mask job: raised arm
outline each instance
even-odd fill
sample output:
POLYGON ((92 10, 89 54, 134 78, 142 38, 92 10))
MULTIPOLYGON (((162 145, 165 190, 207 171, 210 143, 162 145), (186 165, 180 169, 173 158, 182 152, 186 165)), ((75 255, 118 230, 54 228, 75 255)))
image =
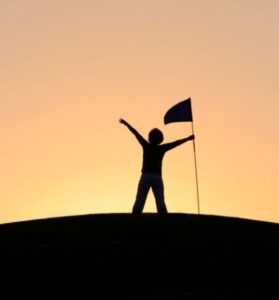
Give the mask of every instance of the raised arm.
POLYGON ((170 150, 188 141, 194 140, 195 136, 193 135, 190 136, 186 138, 180 139, 176 141, 169 143, 164 144, 163 147, 164 147, 166 151, 170 150))
POLYGON ((123 119, 119 119, 119 122, 127 127, 135 136, 141 145, 145 144, 146 143, 148 142, 140 135, 136 129, 131 126, 128 122, 123 119))

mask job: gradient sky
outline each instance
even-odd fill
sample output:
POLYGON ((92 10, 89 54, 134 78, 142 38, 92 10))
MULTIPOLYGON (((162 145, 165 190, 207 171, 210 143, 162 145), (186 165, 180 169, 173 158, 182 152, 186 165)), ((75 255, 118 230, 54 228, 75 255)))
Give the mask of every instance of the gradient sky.
MULTIPOLYGON (((191 134, 191 123, 178 123, 163 125, 163 117, 168 108, 191 96, 196 140, 201 213, 279 222, 279 183, 278 179, 279 161, 279 126, 278 122, 279 90, 279 2, 275 0, 101 0, 2 0, 0 4, 0 77, 0 134, 1 138, 0 157, 0 223, 57 216, 116 212, 130 212, 134 201, 141 165, 141 149, 134 137, 117 121, 121 117, 128 121, 146 137, 150 129, 157 127, 163 131, 168 142, 191 134)), ((193 147, 190 142, 166 154, 163 170, 167 208, 171 212, 197 213, 193 147)), ((144 212, 155 212, 154 196, 150 192, 144 212)))

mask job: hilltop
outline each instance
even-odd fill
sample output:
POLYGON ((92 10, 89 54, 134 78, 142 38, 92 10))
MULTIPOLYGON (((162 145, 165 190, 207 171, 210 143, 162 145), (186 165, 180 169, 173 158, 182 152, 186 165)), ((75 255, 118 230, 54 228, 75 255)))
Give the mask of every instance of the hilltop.
POLYGON ((29 294, 35 291, 68 294, 88 292, 100 299, 104 298, 151 299, 199 299, 211 297, 223 299, 240 297, 273 296, 279 298, 276 275, 279 267, 279 224, 245 219, 205 215, 173 214, 162 216, 155 214, 145 214, 138 216, 127 214, 98 214, 94 215, 74 216, 19 222, 0 225, 1 265, 1 275, 0 288, 14 291, 15 286, 23 293, 29 294))

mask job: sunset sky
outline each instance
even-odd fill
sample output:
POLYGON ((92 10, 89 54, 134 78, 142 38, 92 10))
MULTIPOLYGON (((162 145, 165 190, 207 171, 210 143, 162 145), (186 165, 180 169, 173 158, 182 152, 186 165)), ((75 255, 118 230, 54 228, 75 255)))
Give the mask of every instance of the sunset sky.
MULTIPOLYGON (((163 131, 167 142, 190 135, 192 131, 190 123, 163 124, 163 116, 170 107, 191 96, 195 129, 201 213, 279 222, 279 118, 279 0, 97 0, 2 0, 0 4, 0 64, 1 68, 0 93, 0 223, 70 215, 130 212, 134 201, 141 168, 142 151, 136 140, 124 126, 118 123, 118 118, 125 118, 146 138, 151 128, 158 127, 163 131)), ((169 212, 197 213, 197 204, 193 147, 191 141, 166 154, 163 166, 166 202, 169 212)), ((143 212, 156 212, 154 197, 150 192, 143 212)))

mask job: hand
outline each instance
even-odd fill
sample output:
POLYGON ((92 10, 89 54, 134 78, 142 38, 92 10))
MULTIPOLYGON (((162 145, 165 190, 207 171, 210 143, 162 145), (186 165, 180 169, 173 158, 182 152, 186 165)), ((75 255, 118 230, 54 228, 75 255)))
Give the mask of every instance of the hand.
POLYGON ((120 123, 126 125, 127 123, 124 119, 120 118, 119 121, 120 123))
POLYGON ((194 140, 195 139, 195 135, 192 135, 188 137, 188 140, 194 140))

